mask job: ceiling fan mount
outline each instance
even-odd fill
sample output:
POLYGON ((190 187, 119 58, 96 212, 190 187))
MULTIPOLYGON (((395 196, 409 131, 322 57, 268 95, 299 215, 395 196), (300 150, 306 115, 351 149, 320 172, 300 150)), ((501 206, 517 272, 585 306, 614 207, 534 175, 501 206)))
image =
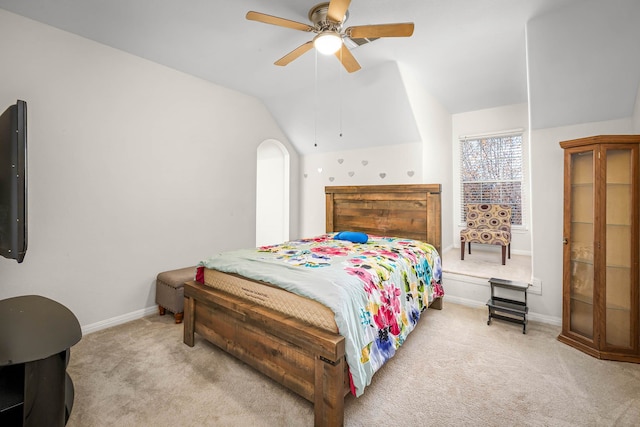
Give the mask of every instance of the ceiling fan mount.
POLYGON ((336 27, 340 29, 348 17, 349 12, 346 10, 343 17, 340 22, 336 22, 329 19, 327 15, 329 8, 330 2, 324 2, 316 5, 311 8, 308 14, 308 19, 313 23, 315 28, 321 31, 325 30, 325 27, 336 27))
POLYGON ((413 33, 414 23, 403 23, 368 25, 356 26, 343 29, 343 25, 348 18, 349 14, 348 10, 351 0, 332 0, 328 2, 320 3, 312 7, 307 15, 312 25, 298 22, 258 12, 250 11, 246 14, 247 19, 306 32, 312 32, 317 34, 314 39, 304 43, 274 63, 278 66, 285 66, 314 47, 325 54, 334 54, 349 73, 359 70, 361 67, 344 42, 344 38, 372 40, 383 37, 410 37, 413 33), (321 45, 324 40, 330 40, 333 46, 325 51, 321 45))

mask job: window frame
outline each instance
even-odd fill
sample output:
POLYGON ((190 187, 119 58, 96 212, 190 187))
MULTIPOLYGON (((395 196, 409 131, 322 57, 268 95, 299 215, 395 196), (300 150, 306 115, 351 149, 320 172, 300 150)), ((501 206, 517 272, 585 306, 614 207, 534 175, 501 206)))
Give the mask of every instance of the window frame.
POLYGON ((462 175, 463 171, 462 167, 462 145, 464 141, 494 138, 517 136, 521 136, 521 153, 522 171, 521 186, 520 190, 521 194, 521 206, 522 224, 512 224, 512 231, 520 231, 524 232, 529 230, 529 218, 528 211, 529 207, 530 191, 529 185, 530 181, 529 154, 528 136, 524 129, 512 129, 499 132, 471 135, 462 135, 457 138, 457 154, 454 158, 454 169, 455 177, 454 181, 456 189, 454 208, 458 219, 458 227, 465 228, 464 207, 464 200, 462 175))

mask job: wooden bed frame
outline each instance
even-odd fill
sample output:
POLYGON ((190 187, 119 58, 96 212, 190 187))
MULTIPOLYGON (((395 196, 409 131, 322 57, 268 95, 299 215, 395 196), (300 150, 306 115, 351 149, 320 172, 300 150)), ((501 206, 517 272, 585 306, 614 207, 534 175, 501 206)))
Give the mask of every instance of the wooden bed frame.
MULTIPOLYGON (((314 426, 340 426, 344 424, 344 398, 349 392, 348 370, 345 358, 345 341, 341 335, 326 331, 243 299, 192 281, 184 285, 184 343, 193 347, 196 333, 314 404, 314 426)), ((326 232, 347 230, 361 231, 376 235, 412 238, 432 243, 441 253, 441 188, 439 184, 356 186, 340 186, 326 187, 326 232)), ((431 304, 432 308, 442 309, 442 302, 440 298, 431 304)))

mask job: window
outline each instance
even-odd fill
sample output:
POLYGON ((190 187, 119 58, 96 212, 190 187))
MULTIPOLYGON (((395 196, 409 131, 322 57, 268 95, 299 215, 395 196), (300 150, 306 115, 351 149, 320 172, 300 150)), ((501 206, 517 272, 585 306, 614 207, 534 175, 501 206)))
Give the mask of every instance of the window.
POLYGON ((461 187, 461 219, 465 219, 464 206, 469 203, 497 203, 510 205, 512 209, 512 225, 523 225, 522 189, 523 185, 523 159, 522 134, 514 134, 514 135, 461 139, 460 143, 461 187))

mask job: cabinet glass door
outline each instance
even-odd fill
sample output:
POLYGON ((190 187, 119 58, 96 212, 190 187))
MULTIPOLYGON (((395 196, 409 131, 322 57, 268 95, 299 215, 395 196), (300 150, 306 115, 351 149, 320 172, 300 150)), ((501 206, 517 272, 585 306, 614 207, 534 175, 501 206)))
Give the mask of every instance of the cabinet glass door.
POLYGON ((605 151, 606 161, 606 184, 605 188, 606 206, 606 257, 605 332, 605 342, 607 346, 630 348, 632 344, 632 312, 631 308, 633 279, 632 272, 632 194, 632 151, 628 149, 609 149, 605 151))
POLYGON ((594 212, 594 151, 571 153, 571 175, 570 179, 571 191, 571 208, 569 241, 570 249, 569 277, 570 283, 570 331, 592 340, 594 336, 594 212))

